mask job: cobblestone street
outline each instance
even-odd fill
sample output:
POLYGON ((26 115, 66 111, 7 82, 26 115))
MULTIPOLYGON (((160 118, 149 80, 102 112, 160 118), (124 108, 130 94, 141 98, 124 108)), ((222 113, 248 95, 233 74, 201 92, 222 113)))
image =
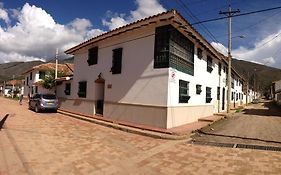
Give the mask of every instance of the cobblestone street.
POLYGON ((265 151, 258 150, 225 148, 195 145, 188 144, 186 140, 180 140, 176 141, 156 139, 129 133, 83 121, 75 119, 56 113, 36 113, 27 109, 27 104, 20 106, 17 101, 7 99, 0 97, 0 115, 1 119, 7 113, 11 114, 7 120, 4 128, 0 132, 0 175, 14 175, 29 174, 33 175, 42 174, 144 174, 281 174, 281 152, 265 151))

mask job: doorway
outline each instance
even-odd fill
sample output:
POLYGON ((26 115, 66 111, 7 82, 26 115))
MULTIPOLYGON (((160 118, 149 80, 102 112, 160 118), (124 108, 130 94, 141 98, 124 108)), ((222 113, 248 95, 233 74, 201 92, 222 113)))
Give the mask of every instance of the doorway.
POLYGON ((222 110, 225 110, 225 88, 223 88, 222 95, 222 110))
POLYGON ((103 115, 104 103, 104 95, 105 83, 104 79, 100 78, 95 81, 95 97, 96 101, 95 108, 95 114, 103 115))

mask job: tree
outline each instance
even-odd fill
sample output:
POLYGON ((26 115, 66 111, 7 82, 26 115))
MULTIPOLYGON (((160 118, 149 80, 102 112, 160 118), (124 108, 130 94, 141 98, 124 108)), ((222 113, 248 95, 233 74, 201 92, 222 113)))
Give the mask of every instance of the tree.
MULTIPOLYGON (((56 86, 55 75, 55 70, 49 70, 45 72, 45 76, 40 83, 45 89, 49 89, 49 90, 55 87, 56 86)), ((62 71, 58 71, 58 77, 62 77, 67 75, 67 73, 62 71)))

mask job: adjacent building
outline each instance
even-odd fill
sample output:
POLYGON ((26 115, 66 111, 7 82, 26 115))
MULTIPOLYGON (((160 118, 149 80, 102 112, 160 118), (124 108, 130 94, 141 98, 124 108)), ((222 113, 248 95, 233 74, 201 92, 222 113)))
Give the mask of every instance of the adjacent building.
MULTIPOLYGON (((45 63, 47 64, 43 64, 35 66, 28 70, 23 73, 23 74, 25 78, 24 83, 24 87, 23 94, 26 98, 28 95, 32 96, 37 93, 55 93, 55 87, 51 89, 47 89, 43 87, 41 83, 45 76, 49 75, 54 76, 56 66, 55 63, 45 63)), ((64 76, 71 75, 73 74, 73 65, 71 64, 58 64, 58 72, 64 76)))
POLYGON ((277 104, 281 105, 281 80, 277 81, 276 81, 272 83, 272 95, 273 99, 277 104))

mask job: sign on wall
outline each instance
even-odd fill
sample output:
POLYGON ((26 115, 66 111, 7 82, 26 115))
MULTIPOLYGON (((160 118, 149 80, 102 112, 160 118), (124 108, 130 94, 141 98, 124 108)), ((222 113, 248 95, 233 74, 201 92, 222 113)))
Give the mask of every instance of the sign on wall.
POLYGON ((176 69, 170 69, 170 72, 169 81, 172 82, 176 83, 176 77, 177 73, 176 69))

